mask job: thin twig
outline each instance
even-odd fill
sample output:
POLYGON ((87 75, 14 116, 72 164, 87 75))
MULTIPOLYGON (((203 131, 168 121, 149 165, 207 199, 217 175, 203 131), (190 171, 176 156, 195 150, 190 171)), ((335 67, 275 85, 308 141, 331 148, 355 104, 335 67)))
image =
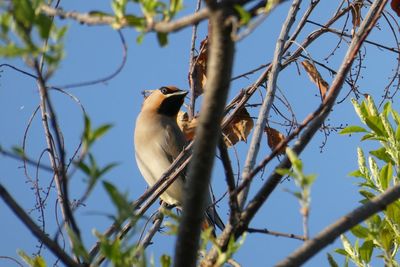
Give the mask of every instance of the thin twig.
POLYGON ((154 216, 153 223, 153 224, 145 236, 139 243, 136 249, 137 249, 136 257, 139 257, 140 255, 139 253, 149 246, 151 243, 154 236, 159 230, 164 219, 164 215, 162 211, 166 206, 164 202, 163 203, 158 210, 154 216))
POLYGON ((308 239, 304 236, 297 235, 295 234, 291 234, 275 231, 271 231, 265 228, 264 229, 248 228, 247 227, 246 232, 251 233, 259 233, 271 235, 278 237, 285 237, 293 239, 304 241, 308 239))
MULTIPOLYGON (((55 177, 54 177, 58 193, 58 197, 61 203, 61 207, 63 218, 70 225, 72 230, 76 234, 76 238, 80 239, 80 231, 75 220, 70 207, 69 202, 66 170, 65 169, 65 152, 61 138, 55 112, 48 95, 47 89, 40 69, 39 62, 35 59, 35 68, 38 79, 37 81, 39 90, 40 100, 40 108, 42 117, 42 121, 45 132, 45 137, 49 151, 49 156, 51 165, 54 171, 55 177), (53 137, 50 130, 48 122, 49 120, 54 131, 57 148, 57 150, 53 143, 53 137)), ((71 244, 72 246, 72 241, 70 238, 71 244)))
POLYGON ((22 155, 16 154, 12 152, 5 150, 1 147, 0 148, 0 154, 5 155, 3 156, 9 157, 13 159, 23 161, 31 165, 41 169, 49 172, 53 172, 53 170, 50 166, 46 165, 40 163, 40 164, 36 161, 27 157, 26 155, 22 155))
POLYGON ((229 220, 232 225, 235 225, 239 218, 238 215, 240 211, 237 196, 234 192, 235 188, 235 179, 228 151, 224 142, 222 138, 221 139, 219 143, 219 148, 221 160, 223 165, 226 179, 226 182, 228 187, 229 199, 230 213, 229 220))
MULTIPOLYGON (((189 72, 188 79, 189 77, 190 91, 189 121, 193 119, 195 112, 195 106, 196 94, 195 96, 196 89, 195 74, 196 76, 195 65, 195 47, 197 35, 197 31, 198 23, 197 23, 192 26, 192 36, 191 40, 190 57, 189 72)), ((195 13, 199 12, 201 5, 201 0, 197 0, 197 4, 196 6, 195 13)))

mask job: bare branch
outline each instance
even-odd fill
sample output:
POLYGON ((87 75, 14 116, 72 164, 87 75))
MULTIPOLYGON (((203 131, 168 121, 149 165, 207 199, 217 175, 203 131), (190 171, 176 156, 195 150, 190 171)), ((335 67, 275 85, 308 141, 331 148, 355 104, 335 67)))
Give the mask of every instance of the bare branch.
POLYGON ((219 148, 221 160, 224 168, 227 186, 228 186, 229 199, 230 213, 229 222, 233 225, 235 225, 239 218, 238 216, 240 211, 237 196, 237 194, 234 194, 235 190, 235 180, 228 151, 225 144, 223 140, 221 139, 219 144, 219 148))
POLYGON ((300 236, 300 235, 284 233, 276 231, 271 231, 265 228, 263 229, 248 228, 247 227, 246 232, 251 233, 259 233, 271 235, 278 237, 284 237, 301 240, 304 241, 308 239, 304 236, 300 236))
MULTIPOLYGON (((277 41, 271 68, 269 75, 267 87, 267 95, 260 110, 248 152, 243 171, 242 177, 246 177, 254 167, 260 145, 261 138, 264 131, 272 104, 274 100, 277 80, 281 67, 281 62, 285 43, 288 38, 289 32, 294 22, 302 0, 294 0, 289 11, 285 21, 282 26, 280 34, 277 41)), ((239 206, 241 210, 244 207, 250 187, 248 185, 238 196, 239 206)))
MULTIPOLYGON (((54 16, 62 18, 67 18, 72 19, 80 23, 92 26, 111 25, 116 22, 116 17, 109 15, 93 15, 89 13, 81 13, 73 11, 65 11, 60 8, 54 8, 45 4, 41 4, 41 11, 45 14, 49 16, 54 16)), ((196 13, 187 16, 170 22, 164 21, 156 22, 151 25, 147 25, 146 30, 149 31, 164 32, 162 33, 174 32, 178 31, 190 25, 193 25, 207 18, 209 14, 208 8, 205 8, 196 13)), ((130 23, 126 20, 124 21, 120 21, 118 22, 121 28, 128 27, 130 23)))
POLYGON ((307 241, 299 248, 284 260, 275 265, 281 267, 288 266, 300 266, 325 247, 333 242, 338 237, 353 227, 367 219, 371 216, 385 209, 390 204, 400 198, 400 185, 398 184, 361 206, 360 206, 344 216, 334 223, 327 227, 313 238, 307 241))
POLYGON ((199 244, 200 228, 204 219, 205 207, 205 197, 208 191, 211 173, 217 144, 221 135, 221 128, 220 126, 228 93, 230 82, 233 62, 234 48, 234 44, 231 38, 231 25, 227 23, 227 17, 233 13, 233 7, 229 5, 217 7, 215 2, 209 1, 207 3, 210 9, 210 23, 211 27, 210 36, 210 45, 207 74, 207 89, 204 97, 199 124, 196 130, 196 137, 194 142, 193 159, 189 166, 186 192, 183 207, 182 219, 179 227, 174 259, 174 266, 179 267, 188 267, 196 265, 197 253, 199 244))
MULTIPOLYGON (((351 44, 340 68, 330 88, 327 96, 317 110, 306 118, 304 122, 304 126, 310 124, 296 143, 292 149, 299 155, 322 124, 330 112, 340 90, 355 58, 362 44, 378 19, 387 0, 377 0, 374 2, 380 4, 379 8, 372 8, 376 6, 374 4, 371 8, 355 36, 351 44)), ((242 213, 240 224, 237 228, 229 224, 226 227, 217 242, 222 249, 225 248, 232 234, 237 238, 246 230, 248 225, 257 212, 281 180, 281 176, 273 172, 258 192, 255 197, 251 200, 242 213)), ((277 149, 281 148, 283 143, 288 142, 284 139, 271 154, 252 170, 248 177, 244 177, 244 181, 249 180, 265 166, 266 162, 269 162, 277 149)), ((205 266, 212 266, 216 259, 218 254, 217 250, 214 246, 205 259, 205 266)), ((276 168, 290 168, 290 162, 286 156, 276 168)), ((334 17, 336 19, 344 14, 340 12, 334 17)), ((333 23, 334 19, 330 19, 329 23, 333 23)))
POLYGON ((4 187, 0 183, 0 195, 1 197, 7 205, 13 212, 25 225, 29 229, 33 235, 43 242, 66 266, 75 267, 84 266, 77 263, 59 247, 57 243, 50 239, 47 234, 42 231, 22 208, 13 198, 4 187))
POLYGON ((38 78, 37 80, 40 98, 40 107, 42 118, 43 127, 45 131, 45 137, 48 148, 50 162, 54 172, 58 198, 61 204, 61 208, 64 220, 70 225, 76 235, 80 240, 80 232, 71 210, 69 203, 68 190, 68 184, 65 165, 65 152, 61 138, 55 112, 50 101, 44 79, 40 70, 39 62, 35 61, 35 68, 38 78), (48 122, 49 120, 55 133, 57 150, 53 142, 53 137, 50 130, 48 122))
MULTIPOLYGON (((365 39, 377 21, 387 0, 376 0, 374 5, 370 9, 370 10, 353 39, 351 44, 335 78, 333 81, 328 94, 319 108, 314 112, 315 117, 296 143, 293 147, 293 150, 298 154, 300 154, 327 117, 331 111, 335 101, 341 89, 346 77, 359 50, 365 39)), ((243 225, 247 225, 254 216, 256 212, 266 200, 281 180, 282 176, 274 172, 271 175, 261 188, 253 199, 247 206, 242 215, 243 225)), ((278 168, 289 168, 291 165, 287 155, 277 167, 278 168)), ((266 165, 262 162, 250 173, 249 177, 253 177, 258 172, 266 165)))

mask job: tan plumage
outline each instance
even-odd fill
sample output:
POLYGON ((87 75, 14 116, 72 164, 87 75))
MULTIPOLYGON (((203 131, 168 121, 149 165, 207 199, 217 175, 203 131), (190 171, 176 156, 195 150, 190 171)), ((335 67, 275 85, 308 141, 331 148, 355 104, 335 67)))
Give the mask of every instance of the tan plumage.
MULTIPOLYGON (((180 153, 186 144, 185 138, 177 124, 176 117, 183 103, 187 92, 179 89, 173 86, 167 86, 154 91, 145 99, 140 113, 137 118, 136 122, 134 138, 136 160, 140 171, 147 183, 152 187, 156 182, 169 167, 174 160, 180 153)), ((160 197, 165 202, 170 205, 174 205, 181 209, 183 203, 184 185, 184 175, 176 180, 160 197)), ((212 205, 211 194, 207 199, 207 217, 211 224, 216 224, 221 230, 224 226, 212 205)))

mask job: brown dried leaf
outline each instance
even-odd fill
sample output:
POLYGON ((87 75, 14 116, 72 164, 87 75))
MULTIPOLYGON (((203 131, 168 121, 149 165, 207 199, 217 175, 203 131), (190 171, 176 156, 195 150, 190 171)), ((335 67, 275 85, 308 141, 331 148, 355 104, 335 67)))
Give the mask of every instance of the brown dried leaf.
MULTIPOLYGON (((200 47, 200 52, 198 56, 197 56, 193 59, 195 63, 194 70, 193 81, 195 84, 195 93, 194 91, 195 97, 196 97, 200 96, 204 91, 205 86, 207 81, 206 72, 207 74, 207 70, 208 48, 208 37, 207 37, 201 42, 200 47)), ((190 87, 191 85, 192 79, 189 78, 190 83, 190 87)))
POLYGON ((358 1, 356 1, 352 4, 351 9, 352 19, 353 29, 354 29, 360 26, 361 20, 361 14, 362 2, 358 1))
POLYGON ((315 67, 310 61, 306 60, 300 63, 302 64, 302 65, 306 71, 311 81, 317 85, 321 95, 322 99, 324 99, 327 91, 329 89, 329 85, 322 77, 318 71, 315 67))
POLYGON ((195 130, 197 126, 197 118, 193 118, 193 119, 189 121, 189 117, 187 113, 180 110, 177 116, 177 123, 179 127, 183 133, 187 141, 191 141, 194 137, 195 133, 195 130))
MULTIPOLYGON (((266 132, 268 140, 268 144, 272 151, 273 150, 274 150, 279 143, 285 139, 285 136, 277 130, 273 128, 269 127, 265 127, 264 131, 266 132)), ((285 154, 286 145, 285 144, 278 152, 278 154, 285 154)))
POLYGON ((224 129, 223 134, 224 141, 227 147, 234 146, 237 142, 242 141, 247 142, 247 138, 252 129, 254 125, 254 123, 248 112, 245 108, 240 109, 230 124, 224 129))

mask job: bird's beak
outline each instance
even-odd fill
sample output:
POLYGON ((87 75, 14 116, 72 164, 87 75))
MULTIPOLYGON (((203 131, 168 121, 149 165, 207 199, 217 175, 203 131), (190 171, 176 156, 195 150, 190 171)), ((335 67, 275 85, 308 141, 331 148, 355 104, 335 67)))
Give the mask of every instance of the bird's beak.
POLYGON ((180 90, 177 91, 173 93, 168 95, 168 97, 177 96, 181 96, 183 99, 188 93, 188 91, 180 90))

